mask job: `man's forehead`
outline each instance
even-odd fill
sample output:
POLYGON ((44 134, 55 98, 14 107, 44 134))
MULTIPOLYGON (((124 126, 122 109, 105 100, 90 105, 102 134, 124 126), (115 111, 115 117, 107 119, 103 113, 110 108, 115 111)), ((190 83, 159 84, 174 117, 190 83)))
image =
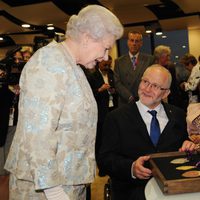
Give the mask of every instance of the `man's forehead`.
POLYGON ((140 34, 136 33, 130 33, 129 36, 129 38, 137 38, 141 39, 142 36, 140 34))
POLYGON ((165 76, 166 74, 160 70, 152 69, 148 69, 148 71, 147 69, 143 75, 143 77, 148 78, 153 81, 155 80, 153 79, 160 78, 161 78, 165 76))

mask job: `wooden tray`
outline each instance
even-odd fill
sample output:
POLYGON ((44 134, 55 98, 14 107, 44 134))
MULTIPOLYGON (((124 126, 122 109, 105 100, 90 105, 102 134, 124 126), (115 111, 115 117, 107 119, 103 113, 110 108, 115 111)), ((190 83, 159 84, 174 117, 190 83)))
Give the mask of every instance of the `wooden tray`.
MULTIPOLYGON (((186 165, 195 165, 196 162, 200 161, 200 157, 199 153, 195 153, 192 157, 193 160, 187 163, 183 164, 173 164, 169 162, 172 160, 178 158, 187 158, 186 153, 178 152, 169 152, 165 153, 159 153, 151 154, 150 165, 153 175, 155 178, 161 190, 164 194, 176 194, 194 192, 200 192, 200 175, 199 177, 191 178, 186 178, 182 176, 183 173, 187 171, 191 171, 192 169, 184 171, 180 170, 177 170, 176 167, 186 165)), ((200 171, 200 169, 196 168, 192 170, 196 170, 200 171)))

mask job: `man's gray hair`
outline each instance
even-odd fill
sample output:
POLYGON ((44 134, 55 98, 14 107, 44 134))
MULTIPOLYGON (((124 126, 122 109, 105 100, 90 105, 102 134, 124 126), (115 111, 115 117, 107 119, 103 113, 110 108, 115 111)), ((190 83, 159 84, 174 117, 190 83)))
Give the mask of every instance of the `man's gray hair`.
POLYGON ((167 87, 169 87, 170 88, 172 80, 172 78, 171 74, 168 69, 167 69, 159 64, 154 64, 150 66, 145 70, 144 74, 148 72, 149 71, 157 69, 158 70, 161 72, 166 74, 167 76, 167 87))

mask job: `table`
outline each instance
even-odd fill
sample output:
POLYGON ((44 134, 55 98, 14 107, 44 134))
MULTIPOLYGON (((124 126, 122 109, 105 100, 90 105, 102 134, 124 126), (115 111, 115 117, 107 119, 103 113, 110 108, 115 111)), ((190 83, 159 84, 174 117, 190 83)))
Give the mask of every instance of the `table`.
POLYGON ((187 193, 171 195, 164 195, 160 189, 155 179, 156 178, 151 178, 148 182, 145 188, 145 194, 146 200, 200 200, 200 192, 192 193, 187 193))

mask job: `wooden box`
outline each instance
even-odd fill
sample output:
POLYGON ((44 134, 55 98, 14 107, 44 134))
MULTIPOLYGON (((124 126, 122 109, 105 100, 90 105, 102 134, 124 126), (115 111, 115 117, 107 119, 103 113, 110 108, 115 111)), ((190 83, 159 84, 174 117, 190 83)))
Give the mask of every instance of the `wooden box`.
POLYGON ((171 161, 178 158, 187 158, 187 157, 186 153, 180 152, 169 152, 165 153, 159 153, 151 154, 150 165, 153 175, 155 178, 161 190, 164 194, 176 194, 185 193, 196 192, 200 192, 200 176, 191 178, 187 178, 182 176, 183 172, 194 170, 198 170, 200 173, 200 168, 196 168, 188 170, 183 171, 181 170, 177 170, 176 167, 181 166, 187 165, 194 166, 199 160, 200 162, 200 157, 199 153, 195 153, 192 157, 192 160, 186 163, 182 164, 172 164, 171 161))

